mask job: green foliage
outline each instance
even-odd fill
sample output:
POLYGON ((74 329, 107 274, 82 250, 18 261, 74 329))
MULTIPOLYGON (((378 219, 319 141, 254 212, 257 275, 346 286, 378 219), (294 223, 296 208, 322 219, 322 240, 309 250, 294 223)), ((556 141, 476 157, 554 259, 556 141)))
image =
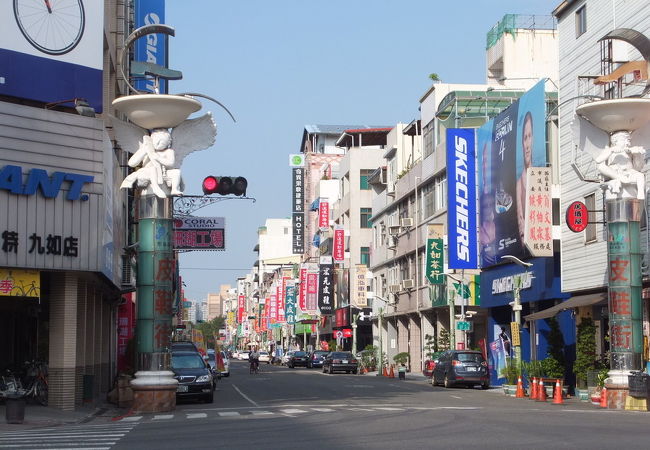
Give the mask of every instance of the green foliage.
POLYGON ((443 328, 441 328, 437 342, 438 346, 438 351, 442 351, 451 349, 450 348, 450 335, 449 331, 443 328))
POLYGON ((378 352, 378 348, 372 345, 367 345, 362 352, 361 361, 362 365, 367 368, 373 369, 377 367, 378 363, 377 364, 378 352))
POLYGON ((394 362, 399 365, 403 364, 407 366, 409 359, 410 356, 408 352, 402 352, 397 354, 393 357, 394 362))
POLYGON ((576 375, 578 386, 584 388, 587 382, 587 373, 596 368, 596 327, 591 317, 586 317, 581 320, 577 327, 576 360, 574 363, 574 372, 576 375))
POLYGON ((500 373, 501 377, 506 378, 506 383, 510 385, 516 384, 520 375, 521 375, 521 371, 516 359, 507 357, 506 360, 506 365, 502 368, 500 373))
POLYGON ((439 75, 436 73, 432 73, 428 76, 430 80, 435 81, 440 81, 439 75))
POLYGON ((597 375, 598 387, 600 388, 604 387, 605 383, 605 381, 608 377, 609 368, 604 367, 600 369, 599 370, 597 375))
POLYGON ((543 377, 544 375, 544 369, 541 361, 537 360, 527 362, 523 360, 521 364, 522 366, 522 371, 525 376, 529 379, 543 377))
POLYGON ((552 378, 564 378, 564 366, 552 356, 550 356, 541 361, 541 362, 545 377, 552 378))
POLYGON ((329 351, 337 351, 337 344, 335 339, 328 341, 328 347, 329 351))
POLYGON ((218 330, 224 327, 225 320, 223 316, 218 316, 213 319, 209 321, 196 324, 195 328, 202 332, 205 342, 206 349, 210 348, 214 349, 215 347, 214 336, 218 334, 218 330))
POLYGON ((438 352, 439 351, 438 346, 438 341, 434 335, 425 334, 425 343, 424 347, 425 355, 428 358, 432 358, 434 353, 438 352))
POLYGON ((565 363, 564 349, 565 345, 562 333, 560 329, 559 323, 555 317, 548 319, 550 329, 548 337, 548 349, 547 354, 557 360, 563 367, 565 363))

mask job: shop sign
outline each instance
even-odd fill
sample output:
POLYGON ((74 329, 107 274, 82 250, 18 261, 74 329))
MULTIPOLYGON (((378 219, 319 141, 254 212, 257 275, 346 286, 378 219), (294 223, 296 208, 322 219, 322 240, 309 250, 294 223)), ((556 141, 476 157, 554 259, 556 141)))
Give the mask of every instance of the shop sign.
POLYGON ((527 172, 526 199, 525 203, 524 236, 524 242, 533 257, 553 257, 552 218, 551 172, 551 167, 528 167, 527 172))
POLYGON ((321 198, 319 202, 319 230, 327 230, 329 227, 329 202, 325 199, 321 198))
POLYGON ((40 271, 14 269, 0 268, 0 296, 25 297, 31 297, 40 298, 40 271))
POLYGON ((566 211, 566 217, 565 217, 568 228, 572 231, 577 233, 584 231, 587 227, 589 223, 589 213, 586 206, 583 202, 577 201, 573 201, 569 206, 566 211))
POLYGON ((56 198, 64 186, 64 180, 67 184, 66 200, 78 200, 87 201, 90 197, 86 194, 82 194, 82 190, 85 185, 94 181, 94 176, 63 172, 54 172, 51 176, 43 169, 33 168, 28 171, 25 183, 23 183, 23 167, 11 165, 6 165, 0 172, 0 190, 6 190, 13 194, 30 196, 35 195, 38 189, 45 198, 56 198))
POLYGON ((343 227, 339 226, 336 226, 334 232, 333 254, 333 258, 335 262, 343 262, 345 255, 345 241, 344 237, 345 233, 343 227))
POLYGON ((318 305, 321 315, 332 315, 333 307, 333 263, 331 257, 323 256, 320 259, 320 268, 318 288, 318 305))
MULTIPOLYGON (((28 237, 29 243, 29 248, 28 253, 31 254, 35 253, 49 255, 59 255, 73 257, 78 257, 78 238, 73 236, 68 236, 64 238, 64 236, 48 234, 46 237, 33 233, 28 237)), ((21 242, 21 234, 15 231, 5 230, 0 235, 2 243, 2 250, 6 253, 18 253, 18 248, 21 242)))
POLYGON ((367 270, 367 266, 363 265, 356 265, 355 267, 354 284, 353 286, 354 294, 353 298, 354 300, 353 304, 359 308, 367 307, 367 282, 366 278, 367 270))

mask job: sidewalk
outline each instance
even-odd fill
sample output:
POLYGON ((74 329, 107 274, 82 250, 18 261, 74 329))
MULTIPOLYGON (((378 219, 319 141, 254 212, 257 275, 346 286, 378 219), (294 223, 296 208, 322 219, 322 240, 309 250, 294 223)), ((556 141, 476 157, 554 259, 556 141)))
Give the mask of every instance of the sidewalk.
POLYGON ((0 433, 12 431, 21 431, 29 429, 39 428, 54 427, 63 425, 80 424, 87 422, 98 416, 109 417, 114 417, 123 414, 127 410, 118 408, 115 405, 107 404, 96 406, 91 405, 87 406, 79 407, 73 411, 64 411, 59 409, 33 404, 27 403, 25 410, 24 421, 22 424, 10 424, 6 423, 6 406, 3 401, 0 405, 0 433))

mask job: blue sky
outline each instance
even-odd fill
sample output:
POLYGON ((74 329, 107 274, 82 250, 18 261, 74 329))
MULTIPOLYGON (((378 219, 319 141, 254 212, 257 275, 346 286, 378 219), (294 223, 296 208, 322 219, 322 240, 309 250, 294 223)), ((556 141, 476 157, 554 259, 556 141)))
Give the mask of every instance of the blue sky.
POLYGON ((218 292, 221 284, 234 285, 236 278, 249 272, 256 257, 257 230, 267 218, 289 217, 291 204, 288 154, 299 152, 304 124, 360 124, 393 126, 399 122, 407 123, 418 117, 418 100, 432 84, 427 75, 435 71, 445 83, 483 83, 485 79, 485 45, 487 32, 507 13, 549 15, 560 0, 464 0, 453 2, 430 0, 395 1, 369 0, 342 1, 280 0, 219 1, 211 0, 166 0, 166 23, 176 28, 176 37, 170 38, 170 67, 182 71, 185 79, 170 83, 170 93, 199 92, 214 97, 226 105, 238 120, 236 124, 215 104, 204 102, 204 110, 212 111, 218 127, 217 140, 213 148, 187 156, 182 168, 187 194, 199 194, 202 179, 208 175, 244 176, 249 180, 248 195, 258 201, 227 200, 197 211, 194 215, 226 217, 226 252, 193 252, 180 255, 181 275, 186 285, 186 298, 201 301, 211 292, 218 292))

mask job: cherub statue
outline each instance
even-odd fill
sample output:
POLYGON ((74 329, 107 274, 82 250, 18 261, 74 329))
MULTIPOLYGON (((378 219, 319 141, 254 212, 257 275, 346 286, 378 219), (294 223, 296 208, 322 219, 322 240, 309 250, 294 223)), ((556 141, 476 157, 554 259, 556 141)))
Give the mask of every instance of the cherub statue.
POLYGON ((124 149, 132 152, 137 149, 127 162, 129 166, 134 168, 141 167, 126 177, 119 188, 132 188, 135 183, 138 188, 146 189, 160 198, 183 195, 183 184, 180 167, 185 156, 195 151, 206 149, 215 143, 216 127, 210 112, 198 118, 186 120, 170 131, 164 128, 154 129, 150 133, 144 129, 115 118, 112 120, 117 140, 124 149))
POLYGON ((643 172, 644 165, 645 149, 639 146, 631 146, 629 131, 618 131, 611 134, 611 144, 603 149, 595 158, 598 171, 608 179, 606 182, 608 198, 635 198, 643 200, 645 196, 645 176, 643 172))

